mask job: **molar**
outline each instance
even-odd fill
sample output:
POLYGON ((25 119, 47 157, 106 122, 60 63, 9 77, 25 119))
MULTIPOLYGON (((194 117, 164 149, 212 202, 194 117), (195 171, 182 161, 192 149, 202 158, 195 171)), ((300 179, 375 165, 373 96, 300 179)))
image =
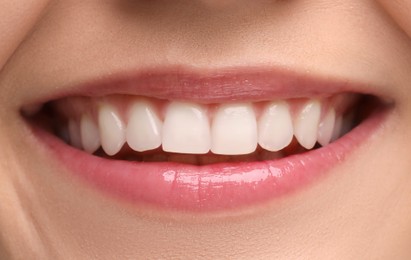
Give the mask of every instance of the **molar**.
POLYGON ((85 151, 91 154, 95 152, 99 148, 101 144, 100 139, 99 130, 97 126, 94 122, 89 115, 83 115, 81 119, 80 126, 80 131, 82 143, 82 145, 85 151))
POLYGON ((331 141, 333 141, 337 140, 340 136, 342 131, 343 121, 343 120, 342 116, 336 116, 336 118, 333 130, 331 141))
POLYGON ((70 140, 71 145, 72 145, 77 148, 81 149, 82 148, 82 144, 80 130, 78 123, 75 120, 71 119, 70 119, 68 123, 68 129, 70 140))
POLYGON ((332 107, 327 113, 326 115, 321 121, 318 128, 318 134, 317 138, 319 143, 323 146, 329 144, 332 138, 333 131, 335 123, 336 118, 336 114, 334 109, 332 107))

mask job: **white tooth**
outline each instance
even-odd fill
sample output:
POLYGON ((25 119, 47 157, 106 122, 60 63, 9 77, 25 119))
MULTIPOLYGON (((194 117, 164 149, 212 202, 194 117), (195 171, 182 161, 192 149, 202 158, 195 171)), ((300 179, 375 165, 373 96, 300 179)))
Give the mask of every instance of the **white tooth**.
POLYGON ((125 142, 125 126, 118 114, 112 106, 105 104, 100 107, 98 117, 101 142, 103 150, 105 151, 107 155, 114 155, 120 151, 125 142))
POLYGON ((91 154, 95 152, 100 146, 100 139, 98 127, 88 115, 83 115, 81 119, 80 129, 81 137, 82 142, 84 150, 91 154))
POLYGON ((81 149, 82 147, 81 140, 80 129, 76 121, 70 119, 68 123, 68 127, 70 139, 70 143, 75 147, 81 149))
POLYGON ((134 150, 139 152, 156 149, 161 145, 162 139, 162 123, 154 109, 153 105, 146 101, 140 100, 135 102, 132 106, 130 110, 129 119, 127 127, 127 131, 126 136, 128 145, 134 150))
POLYGON ((212 135, 212 144, 211 149, 214 154, 232 155, 248 154, 255 151, 257 146, 257 126, 256 117, 252 105, 247 103, 242 104, 229 104, 221 105, 216 112, 211 129, 212 135))
POLYGON ((289 145, 292 140, 293 136, 293 128, 291 116, 289 110, 288 103, 281 101, 273 102, 268 105, 263 112, 263 113, 258 122, 259 140, 260 146, 266 150, 271 151, 278 151, 289 145))
POLYGON ((323 146, 324 146, 330 143, 332 136, 335 123, 336 115, 335 111, 332 107, 321 121, 318 128, 318 134, 317 139, 318 137, 318 142, 323 146))
POLYGON ((163 127, 163 137, 162 142, 163 150, 169 152, 199 154, 204 154, 209 152, 211 143, 210 128, 207 112, 203 106, 195 104, 178 102, 173 102, 168 106, 163 127))
POLYGON ((294 126, 294 132, 295 136, 298 141, 304 148, 309 149, 313 148, 317 140, 317 134, 321 113, 321 103, 317 100, 311 100, 306 103, 299 113, 297 115, 294 126))
POLYGON ((331 140, 333 141, 337 140, 340 136, 342 131, 343 120, 341 116, 337 116, 336 119, 333 131, 331 140))

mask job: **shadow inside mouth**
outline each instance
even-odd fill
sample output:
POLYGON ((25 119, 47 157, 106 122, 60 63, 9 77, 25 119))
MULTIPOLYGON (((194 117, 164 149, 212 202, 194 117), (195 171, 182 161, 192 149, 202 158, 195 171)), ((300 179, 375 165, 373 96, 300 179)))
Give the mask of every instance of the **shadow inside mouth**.
MULTIPOLYGON (((93 154, 103 158, 109 159, 122 160, 140 162, 173 162, 194 165, 206 165, 230 162, 249 162, 273 160, 283 158, 288 156, 305 152, 308 149, 301 147, 295 139, 294 139, 290 145, 286 149, 276 152, 267 151, 259 147, 253 153, 241 155, 221 155, 210 152, 206 154, 189 154, 165 152, 160 148, 152 151, 140 153, 134 151, 126 145, 119 153, 113 156, 108 156, 101 147, 93 154)), ((314 149, 321 147, 318 143, 314 149)))

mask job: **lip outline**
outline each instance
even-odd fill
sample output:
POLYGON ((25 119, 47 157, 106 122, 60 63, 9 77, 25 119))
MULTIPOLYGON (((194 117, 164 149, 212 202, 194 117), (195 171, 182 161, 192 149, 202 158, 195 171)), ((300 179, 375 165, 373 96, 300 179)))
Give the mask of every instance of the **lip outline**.
MULTIPOLYGON (((252 95, 247 96, 247 101, 258 101, 271 99, 273 95, 278 99, 282 98, 305 97, 312 95, 328 95, 335 94, 339 92, 345 92, 352 91, 356 93, 362 89, 358 86, 365 86, 360 84, 348 84, 348 81, 331 81, 323 79, 316 79, 310 76, 297 74, 293 72, 278 70, 274 70, 276 73, 272 74, 273 70, 265 70, 266 71, 257 70, 247 74, 239 74, 237 70, 235 74, 225 74, 226 72, 211 74, 211 76, 205 79, 206 83, 210 79, 221 79, 220 76, 224 77, 225 82, 230 82, 234 81, 238 78, 238 74, 247 77, 257 75, 269 75, 271 80, 275 80, 277 76, 284 77, 286 82, 292 85, 275 86, 268 95, 263 90, 268 86, 267 84, 262 88, 253 89, 252 95), (310 87, 308 90, 303 88, 307 84, 314 87, 310 87), (306 84, 299 85, 297 84, 303 80, 306 84), (319 84, 311 85, 314 82, 319 82, 319 84), (297 79, 292 78, 298 75, 297 79), (286 86, 292 86, 288 89, 286 86), (284 93, 284 89, 288 90, 284 93)), ((344 159, 349 151, 363 143, 369 138, 370 132, 374 132, 378 127, 382 123, 389 113, 381 113, 384 112, 388 112, 389 108, 379 112, 367 119, 345 136, 333 143, 321 148, 301 154, 288 157, 273 161, 265 162, 264 163, 271 163, 278 164, 283 163, 287 159, 293 159, 294 164, 303 157, 315 156, 315 153, 329 154, 334 154, 333 158, 329 157, 328 167, 323 167, 323 172, 328 172, 332 165, 336 165, 344 159), (355 139, 359 142, 354 143, 350 142, 351 149, 346 149, 350 139, 355 139), (332 152, 338 147, 336 146, 345 147, 345 149, 337 153, 332 152), (367 124, 369 129, 366 131, 362 130, 367 124), (362 137, 360 139, 355 137, 355 134, 362 137), (354 134, 354 138, 350 137, 354 134), (343 143, 347 141, 347 145, 343 143)), ((92 174, 88 174, 85 179, 91 181, 92 184, 115 195, 126 198, 126 200, 130 200, 143 205, 169 209, 200 212, 203 211, 211 211, 211 212, 228 209, 241 208, 248 205, 268 200, 266 195, 263 199, 257 200, 252 200, 246 203, 242 202, 240 204, 238 198, 245 194, 237 195, 237 202, 225 205, 222 205, 225 203, 215 204, 207 204, 191 203, 194 201, 184 204, 185 203, 165 201, 164 198, 171 197, 182 197, 181 195, 173 196, 163 195, 163 200, 156 198, 147 199, 147 198, 142 199, 137 197, 135 193, 129 191, 124 193, 118 191, 120 186, 124 186, 126 183, 130 183, 130 180, 126 180, 121 183, 117 183, 116 189, 112 184, 116 182, 116 179, 110 179, 107 181, 101 181, 90 180, 90 175, 98 175, 103 176, 103 173, 92 174)), ((130 75, 127 77, 118 77, 120 74, 111 77, 98 80, 91 83, 82 84, 68 91, 63 91, 56 94, 52 94, 53 98, 80 94, 88 96, 93 96, 97 93, 101 96, 115 93, 128 94, 132 93, 137 94, 141 93, 142 89, 128 86, 124 82, 127 82, 144 78, 145 72, 138 72, 140 73, 130 75), (123 84, 115 84, 120 82, 122 80, 123 84), (102 87, 104 91, 101 92, 102 87)), ((66 164, 66 168, 73 173, 82 176, 79 172, 83 171, 87 171, 87 167, 83 169, 70 169, 69 165, 74 166, 78 160, 70 162, 65 162, 64 154, 71 154, 70 158, 80 157, 86 155, 84 161, 99 164, 101 163, 94 160, 109 160, 89 155, 86 153, 75 149, 69 146, 58 139, 48 134, 44 131, 35 127, 31 128, 38 140, 43 140, 52 151, 54 150, 55 154, 59 155, 56 159, 66 164), (57 147, 61 148, 55 149, 57 147)), ((312 181, 311 180, 324 175, 324 173, 319 174, 315 174, 311 173, 303 175, 299 174, 297 178, 290 182, 294 183, 291 188, 286 188, 289 184, 289 183, 280 188, 286 191, 280 192, 271 192, 269 198, 270 199, 281 196, 295 190, 300 186, 304 186, 312 181), (298 179, 305 179, 305 181, 297 180, 298 179), (297 185, 293 185, 296 183, 300 183, 297 185)), ((240 163, 220 163, 212 166, 221 169, 225 167, 239 170, 233 165, 235 164, 244 166, 243 167, 242 173, 245 173, 244 169, 250 167, 255 170, 258 163, 261 167, 261 162, 242 162, 240 163), (253 168, 251 164, 255 164, 253 168)), ((241 100, 246 97, 242 94, 240 94, 231 99, 226 98, 231 96, 222 97, 218 95, 209 97, 203 95, 200 99, 204 103, 221 101, 222 99, 226 102, 241 100)), ((168 74, 177 78, 177 82, 179 82, 180 78, 179 74, 175 74, 175 71, 169 71, 164 75, 162 70, 158 70, 148 75, 155 78, 158 77, 162 78, 163 84, 168 74)), ((175 163, 149 163, 153 166, 164 165, 162 172, 165 173, 164 169, 175 168, 187 168, 187 165, 175 163)), ((191 167, 198 167, 194 170, 191 168, 188 172, 196 172, 196 178, 209 170, 203 170, 211 166, 190 166, 191 167)), ((188 93, 190 94, 181 96, 177 100, 183 100, 188 99, 193 102, 198 101, 199 96, 193 95, 193 91, 188 93)), ((165 93, 170 94, 169 92, 163 92, 157 89, 148 93, 149 97, 157 98, 165 93)), ((123 164, 120 168, 133 168, 131 165, 135 163, 120 161, 113 164, 123 164)), ((214 87, 208 83, 202 85, 207 87, 208 94, 211 94, 210 90, 214 87)), ((197 74, 193 74, 194 79, 204 79, 197 74)), ((254 84, 259 81, 251 80, 249 84, 254 84)), ((184 70, 183 73, 189 73, 188 70, 184 70)), ((249 85, 244 85, 243 89, 247 88, 249 85)), ((191 192, 192 194, 184 197, 189 197, 195 193, 191 192)), ((176 97, 175 95, 171 95, 172 99, 176 97)), ((221 172, 223 171, 214 170, 214 172, 221 172)), ((317 163, 321 164, 323 162, 319 161, 317 163)), ((180 178, 182 176, 180 172, 179 174, 180 178)), ((143 90, 147 90, 147 88, 143 88, 143 90)), ((153 184, 150 188, 154 188, 153 184)), ((364 93, 369 95, 369 92, 364 93)), ((182 71, 176 70, 180 73, 182 71)), ((104 168, 111 168, 108 166, 104 168)), ((174 177, 178 175, 175 173, 174 177)), ((273 182, 278 182, 278 178, 277 180, 273 182)), ((107 164, 103 162, 102 164, 107 164)), ((231 201, 236 201, 235 199, 231 201)))
POLYGON ((394 103, 390 95, 374 88, 370 88, 369 85, 343 78, 336 78, 325 75, 312 75, 283 68, 251 66, 215 69, 203 69, 180 65, 156 68, 152 68, 115 72, 95 78, 85 80, 78 83, 67 85, 51 90, 49 94, 27 100, 20 107, 41 105, 51 101, 72 96, 101 97, 114 94, 139 95, 156 99, 193 102, 205 104, 240 101, 256 102, 277 99, 308 98, 313 97, 321 98, 341 93, 354 93, 384 97, 387 103, 394 103))

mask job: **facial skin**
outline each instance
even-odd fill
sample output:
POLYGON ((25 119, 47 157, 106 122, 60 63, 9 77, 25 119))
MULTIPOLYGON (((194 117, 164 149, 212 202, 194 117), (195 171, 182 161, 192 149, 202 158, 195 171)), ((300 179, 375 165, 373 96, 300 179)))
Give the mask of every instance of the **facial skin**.
POLYGON ((409 89, 411 61, 411 5, 408 1, 334 0, 258 1, 190 1, 68 0, 60 1, 34 0, 5 1, 0 2, 0 104, 0 230, 0 259, 208 259, 409 259, 411 235, 411 163, 408 152, 411 142, 411 93, 409 89), (395 103, 394 110, 382 129, 329 175, 307 188, 266 204, 241 210, 211 214, 174 213, 138 208, 100 193, 68 174, 58 163, 49 160, 26 140, 25 122, 19 114, 21 107, 57 89, 67 89, 85 81, 123 70, 163 67, 183 65, 207 69, 215 69, 240 66, 269 66, 286 68, 294 71, 367 84, 395 103))

